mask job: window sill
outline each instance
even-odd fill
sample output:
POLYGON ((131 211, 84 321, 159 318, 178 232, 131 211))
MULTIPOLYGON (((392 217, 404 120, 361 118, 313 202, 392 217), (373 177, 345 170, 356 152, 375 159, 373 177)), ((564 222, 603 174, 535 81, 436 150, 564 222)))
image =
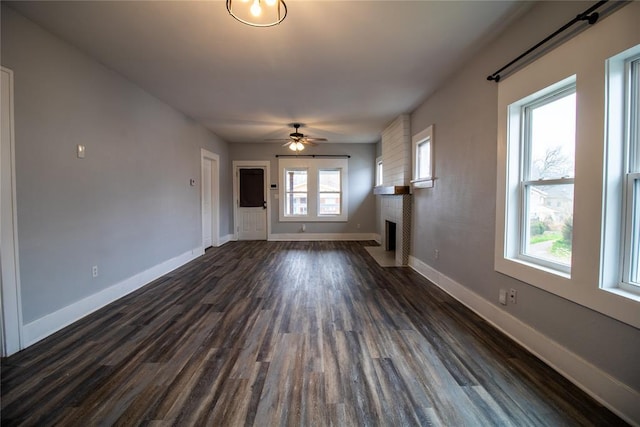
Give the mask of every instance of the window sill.
POLYGON ((420 179, 412 180, 411 183, 413 188, 430 188, 434 187, 434 184, 435 178, 428 178, 426 179, 420 179))
POLYGON ((613 287, 609 288, 602 288, 604 291, 629 299, 633 301, 640 302, 640 295, 636 293, 628 291, 620 287, 613 287))

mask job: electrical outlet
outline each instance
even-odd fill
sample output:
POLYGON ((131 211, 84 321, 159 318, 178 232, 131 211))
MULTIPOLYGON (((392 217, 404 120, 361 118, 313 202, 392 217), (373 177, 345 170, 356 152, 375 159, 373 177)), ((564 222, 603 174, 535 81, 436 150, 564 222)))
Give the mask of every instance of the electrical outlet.
POLYGON ((439 251, 440 250, 436 249, 434 251, 434 257, 436 260, 439 259, 439 251))
POLYGON ((517 302, 517 290, 512 288, 509 293, 509 302, 512 304, 516 304, 517 302))
POLYGON ((92 277, 94 278, 98 277, 98 266, 93 266, 92 269, 92 277))
POLYGON ((500 289, 499 294, 499 303, 502 305, 507 305, 507 291, 504 289, 500 289))

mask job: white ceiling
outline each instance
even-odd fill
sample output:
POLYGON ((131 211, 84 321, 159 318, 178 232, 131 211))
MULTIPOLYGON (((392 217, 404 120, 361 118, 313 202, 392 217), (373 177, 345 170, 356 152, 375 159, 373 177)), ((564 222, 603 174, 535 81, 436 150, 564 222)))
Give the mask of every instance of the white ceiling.
POLYGON ((331 142, 377 142, 384 127, 399 114, 411 112, 470 54, 531 5, 520 1, 317 1, 287 0, 289 15, 278 27, 254 28, 241 24, 228 15, 224 1, 57 1, 9 2, 12 7, 177 109, 198 121, 229 142, 255 142, 270 138, 285 138, 291 130, 286 126, 294 121, 306 124, 300 131, 312 137, 326 137, 331 142))

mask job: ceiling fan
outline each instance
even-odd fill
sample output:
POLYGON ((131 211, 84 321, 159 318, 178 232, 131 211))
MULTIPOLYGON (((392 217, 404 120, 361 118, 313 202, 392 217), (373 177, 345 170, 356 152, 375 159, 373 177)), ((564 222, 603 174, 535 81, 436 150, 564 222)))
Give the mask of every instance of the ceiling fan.
POLYGON ((286 141, 283 146, 288 146, 293 151, 297 152, 303 150, 305 145, 315 146, 317 142, 321 142, 328 140, 325 138, 315 138, 307 136, 299 132, 299 128, 303 126, 299 123, 293 123, 289 126, 295 127, 295 131, 289 134, 289 138, 285 139, 268 139, 265 141, 277 142, 286 141))

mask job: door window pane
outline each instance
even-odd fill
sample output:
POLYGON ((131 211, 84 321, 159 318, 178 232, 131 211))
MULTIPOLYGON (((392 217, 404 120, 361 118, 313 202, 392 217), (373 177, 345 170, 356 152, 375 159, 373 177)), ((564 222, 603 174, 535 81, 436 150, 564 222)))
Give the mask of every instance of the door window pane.
POLYGON ((264 169, 239 169, 239 185, 240 189, 239 194, 239 207, 263 207, 265 201, 264 192, 264 169))

